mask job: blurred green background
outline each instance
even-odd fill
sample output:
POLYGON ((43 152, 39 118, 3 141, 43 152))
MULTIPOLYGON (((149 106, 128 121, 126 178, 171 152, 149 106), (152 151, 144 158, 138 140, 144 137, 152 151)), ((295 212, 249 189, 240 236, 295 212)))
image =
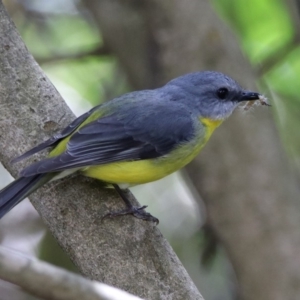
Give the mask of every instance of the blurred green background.
MULTIPOLYGON (((77 116, 91 107, 131 90, 130 86, 115 57, 103 46, 101 36, 95 24, 83 2, 74 0, 26 0, 5 0, 5 4, 28 48, 77 116)), ((242 50, 251 63, 257 75, 259 90, 268 96, 273 107, 281 137, 292 163, 299 167, 300 142, 298 130, 300 117, 299 82, 300 76, 299 21, 294 15, 299 9, 293 2, 280 0, 212 0, 211 3, 221 18, 230 26, 237 36, 242 50)), ((160 229, 170 242, 196 284, 199 288, 205 299, 235 299, 235 278, 229 263, 221 249, 209 268, 202 267, 200 261, 203 239, 198 230, 204 221, 205 211, 198 208, 192 188, 187 186, 179 172, 161 181, 132 189, 139 200, 150 207, 149 211, 160 219, 160 229), (169 201, 170 197, 173 202, 171 207, 169 201)), ((36 255, 55 264, 74 269, 72 265, 61 251, 43 225, 31 205, 27 203, 15 209, 1 221, 1 243, 36 255), (20 232, 18 224, 23 224, 26 217, 26 224, 20 232)), ((6 290, 6 296, 17 292, 1 283, 0 288, 6 290)), ((30 297, 19 292, 15 299, 30 297)), ((3 178, 2 185, 6 184, 3 178)))

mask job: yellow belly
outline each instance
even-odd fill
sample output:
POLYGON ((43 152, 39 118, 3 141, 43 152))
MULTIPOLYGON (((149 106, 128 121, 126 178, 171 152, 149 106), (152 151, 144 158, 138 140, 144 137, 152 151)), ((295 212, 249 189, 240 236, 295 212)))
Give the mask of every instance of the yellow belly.
POLYGON ((119 184, 124 183, 130 185, 135 185, 149 182, 157 180, 166 176, 181 168, 191 161, 197 154, 200 150, 196 151, 183 159, 174 160, 174 153, 163 158, 144 160, 133 161, 119 162, 108 164, 92 166, 86 168, 82 173, 86 176, 91 177, 110 183, 115 183, 119 184))
POLYGON ((167 156, 154 159, 133 161, 119 162, 101 165, 89 166, 82 170, 83 174, 86 176, 94 178, 110 183, 134 185, 145 183, 157 180, 166 176, 180 169, 190 162, 200 151, 206 143, 214 130, 214 129, 218 127, 221 121, 212 121, 205 119, 201 119, 202 124, 204 124, 206 128, 204 138, 202 134, 191 143, 180 146, 169 154, 167 156))

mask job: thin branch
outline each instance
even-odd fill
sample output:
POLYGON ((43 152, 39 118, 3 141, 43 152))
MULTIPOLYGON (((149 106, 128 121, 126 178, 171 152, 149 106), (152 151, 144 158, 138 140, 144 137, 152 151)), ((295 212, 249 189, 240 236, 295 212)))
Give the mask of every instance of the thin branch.
POLYGON ((53 63, 55 63, 66 60, 77 60, 84 59, 95 56, 103 56, 110 55, 111 53, 109 49, 105 46, 100 46, 91 50, 74 53, 57 53, 52 56, 48 57, 35 57, 36 61, 40 64, 53 63))
POLYGON ((286 60, 286 57, 300 45, 300 29, 299 6, 299 1, 291 0, 287 0, 285 4, 289 13, 291 22, 292 22, 294 33, 293 39, 282 48, 272 55, 267 58, 256 70, 256 73, 259 77, 264 75, 278 64, 286 60))
POLYGON ((276 52, 276 53, 268 57, 260 66, 256 68, 256 72, 257 76, 262 76, 264 75, 272 69, 278 64, 285 60, 287 56, 299 46, 300 39, 299 41, 297 36, 296 38, 295 36, 294 40, 289 43, 284 47, 276 52))
POLYGON ((91 300, 116 300, 120 299, 125 300, 142 300, 140 298, 118 289, 98 282, 89 280, 83 277, 41 261, 28 257, 21 253, 5 247, 0 246, 0 278, 15 284, 21 287, 26 291, 35 296, 53 300, 82 300, 86 299, 91 300))

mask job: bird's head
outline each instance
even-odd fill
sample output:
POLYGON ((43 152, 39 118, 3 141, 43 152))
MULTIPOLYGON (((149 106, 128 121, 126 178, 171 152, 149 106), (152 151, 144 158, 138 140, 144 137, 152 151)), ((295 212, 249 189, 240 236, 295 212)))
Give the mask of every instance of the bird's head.
POLYGON ((241 102, 248 101, 253 101, 263 99, 263 97, 260 93, 245 90, 234 80, 228 76, 218 72, 210 71, 206 71, 202 72, 197 72, 184 75, 173 80, 168 83, 167 86, 174 86, 183 91, 185 96, 177 99, 185 103, 194 110, 196 110, 202 118, 207 118, 213 120, 223 120, 227 118, 241 102))

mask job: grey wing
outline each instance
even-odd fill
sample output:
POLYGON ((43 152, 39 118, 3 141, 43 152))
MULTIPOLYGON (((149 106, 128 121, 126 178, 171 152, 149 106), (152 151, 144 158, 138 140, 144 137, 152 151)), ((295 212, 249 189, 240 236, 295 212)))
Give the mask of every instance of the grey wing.
POLYGON ((40 161, 24 169, 21 173, 22 176, 29 176, 36 174, 51 172, 58 172, 63 170, 83 167, 91 165, 107 164, 112 162, 156 158, 167 154, 179 144, 184 143, 191 139, 194 134, 194 124, 190 114, 182 114, 179 118, 174 117, 170 110, 169 114, 163 113, 156 113, 154 117, 150 114, 143 115, 143 113, 137 117, 133 117, 128 122, 127 118, 123 119, 118 116, 113 115, 101 118, 86 125, 73 134, 67 145, 67 150, 58 156, 40 161), (159 121, 159 125, 154 123, 159 121))
POLYGON ((10 162, 12 163, 16 163, 20 161, 33 155, 34 154, 39 152, 47 148, 55 146, 58 143, 65 137, 69 135, 77 129, 79 125, 89 117, 99 106, 97 106, 84 114, 75 119, 75 120, 64 129, 60 132, 44 142, 38 145, 26 152, 20 156, 15 158, 10 162))

